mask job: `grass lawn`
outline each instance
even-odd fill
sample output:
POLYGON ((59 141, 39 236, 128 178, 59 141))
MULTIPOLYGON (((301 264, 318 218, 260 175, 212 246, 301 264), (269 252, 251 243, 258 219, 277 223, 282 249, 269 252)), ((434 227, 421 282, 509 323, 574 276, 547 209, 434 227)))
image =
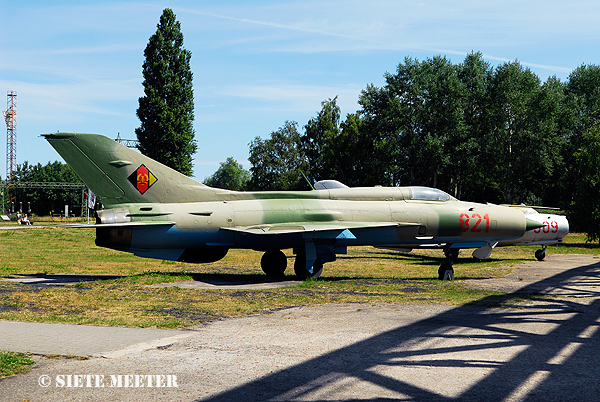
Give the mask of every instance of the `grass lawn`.
POLYGON ((18 374, 24 372, 29 371, 30 367, 35 362, 31 359, 29 354, 19 353, 16 352, 0 351, 0 378, 18 374))
MULTIPOLYGON (((350 248, 348 255, 339 256, 337 261, 326 264, 321 279, 284 288, 261 290, 218 290, 148 287, 152 284, 185 281, 195 278, 216 279, 264 276, 260 267, 261 253, 248 250, 231 250, 223 260, 208 264, 188 264, 145 259, 128 254, 94 246, 95 230, 50 228, 0 231, 0 277, 40 274, 107 274, 123 276, 117 279, 85 282, 72 286, 42 286, 0 281, 0 319, 11 320, 142 327, 180 328, 227 316, 235 316, 272 311, 290 306, 351 302, 442 303, 458 305, 476 301, 496 293, 466 288, 461 280, 472 278, 491 278, 505 275, 511 271, 511 266, 524 260, 534 260, 534 247, 508 247, 496 249, 490 261, 479 263, 471 259, 471 251, 465 249, 455 263, 455 282, 437 281, 437 269, 443 260, 442 250, 416 251, 408 255, 367 247, 350 248)), ((549 248, 547 253, 599 253, 598 245, 586 244, 584 235, 570 234, 563 245, 549 248)), ((293 255, 288 251, 287 279, 293 279, 293 255)))

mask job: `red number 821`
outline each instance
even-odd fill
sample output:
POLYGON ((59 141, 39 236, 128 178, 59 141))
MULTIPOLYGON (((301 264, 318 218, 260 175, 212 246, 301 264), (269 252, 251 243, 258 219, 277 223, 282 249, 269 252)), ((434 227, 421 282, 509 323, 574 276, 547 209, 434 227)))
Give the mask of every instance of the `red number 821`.
POLYGON ((486 224, 484 233, 489 233, 490 220, 488 214, 484 214, 483 219, 479 213, 474 213, 470 216, 466 213, 462 213, 460 216, 460 223, 459 228, 461 232, 466 232, 470 230, 472 232, 481 232, 483 229, 478 227, 484 219, 486 224), (475 221, 472 227, 470 225, 470 217, 475 221))

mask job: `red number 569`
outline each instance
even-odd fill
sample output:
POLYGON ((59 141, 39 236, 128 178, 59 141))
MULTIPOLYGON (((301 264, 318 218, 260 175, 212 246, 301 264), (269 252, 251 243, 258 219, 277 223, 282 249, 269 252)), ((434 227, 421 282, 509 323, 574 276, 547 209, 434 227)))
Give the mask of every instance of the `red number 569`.
POLYGON ((557 233, 558 231, 558 223, 557 221, 553 221, 547 222, 549 221, 545 221, 541 223, 545 226, 538 228, 534 229, 534 233, 541 233, 539 232, 547 233, 551 232, 553 233, 557 233))

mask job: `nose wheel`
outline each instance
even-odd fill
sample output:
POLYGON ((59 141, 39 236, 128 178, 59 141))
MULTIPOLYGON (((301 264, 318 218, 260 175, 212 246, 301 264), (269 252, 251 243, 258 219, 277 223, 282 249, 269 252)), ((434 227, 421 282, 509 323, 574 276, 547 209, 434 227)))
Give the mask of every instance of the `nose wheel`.
POLYGON ((547 246, 544 246, 542 249, 538 250, 535 251, 535 256, 538 261, 543 261, 545 258, 545 253, 547 246))

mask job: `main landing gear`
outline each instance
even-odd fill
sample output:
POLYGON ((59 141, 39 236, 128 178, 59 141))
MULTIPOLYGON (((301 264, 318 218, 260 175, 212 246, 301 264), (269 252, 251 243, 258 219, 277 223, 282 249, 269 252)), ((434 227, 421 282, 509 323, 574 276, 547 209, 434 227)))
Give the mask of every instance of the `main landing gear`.
POLYGON ((269 250, 271 251, 266 251, 261 259, 261 267, 266 275, 276 277, 280 277, 284 275, 285 270, 287 266, 287 258, 285 254, 280 250, 269 250))
POLYGON ((454 259, 458 257, 459 249, 444 248, 444 252, 446 259, 438 269, 438 280, 453 280, 454 272, 453 267, 453 263, 454 259))
MULTIPOLYGON (((264 253, 261 259, 261 267, 263 271, 267 276, 276 277, 283 277, 287 266, 287 256, 280 250, 271 250, 264 253)), ((310 278, 314 279, 319 278, 323 271, 323 263, 318 256, 312 264, 312 272, 307 268, 306 253, 304 252, 300 252, 295 255, 294 270, 297 277, 301 280, 305 280, 310 278)))
POLYGON ((311 278, 315 279, 319 278, 323 271, 323 263, 318 257, 314 262, 312 266, 312 273, 306 266, 306 253, 297 253, 294 265, 294 270, 296 275, 299 279, 303 281, 311 278))
POLYGON ((543 261, 545 258, 545 250, 546 252, 547 245, 544 245, 542 249, 538 250, 535 251, 535 256, 538 261, 543 261))

